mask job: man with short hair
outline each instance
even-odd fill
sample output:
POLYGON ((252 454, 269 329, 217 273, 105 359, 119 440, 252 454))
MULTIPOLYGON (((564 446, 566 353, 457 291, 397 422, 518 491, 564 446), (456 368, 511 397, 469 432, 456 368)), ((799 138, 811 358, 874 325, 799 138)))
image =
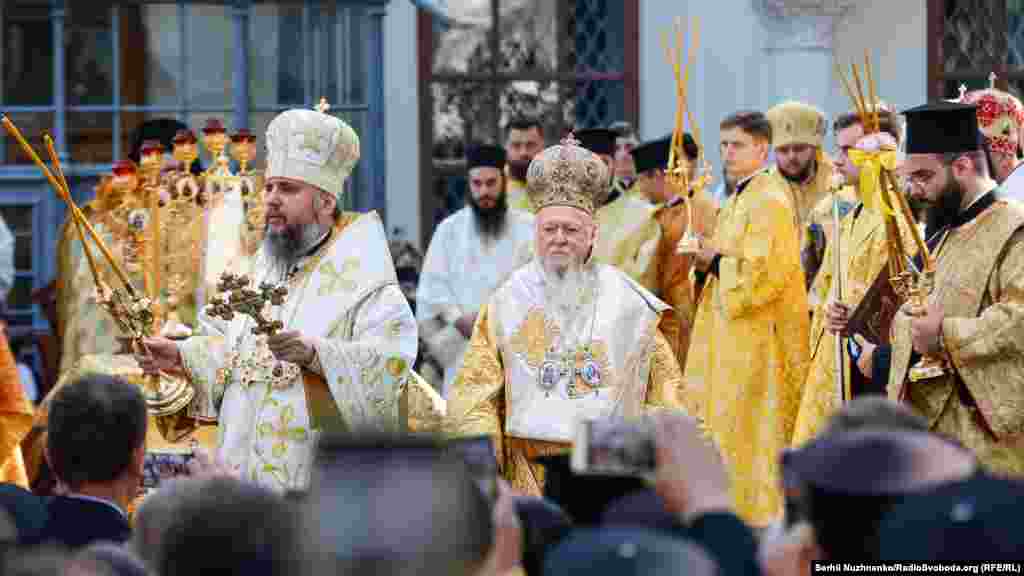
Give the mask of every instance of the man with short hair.
POLYGON ((47 428, 46 459, 58 481, 65 489, 65 494, 54 498, 48 505, 49 516, 42 541, 54 541, 67 547, 78 548, 100 540, 126 542, 131 532, 126 511, 139 492, 143 474, 148 417, 144 398, 139 387, 113 376, 94 374, 85 376, 60 389, 50 405, 47 428))
POLYGON ((696 293, 689 279, 693 264, 693 255, 677 253, 679 242, 686 233, 709 235, 713 231, 717 207, 704 188, 694 190, 696 169, 699 153, 698 147, 691 134, 685 133, 683 139, 683 157, 681 163, 691 187, 688 191, 677 190, 668 180, 665 173, 671 145, 671 135, 643 144, 633 150, 638 177, 634 187, 659 204, 654 216, 661 230, 656 257, 658 276, 657 293, 671 308, 663 315, 660 327, 671 346, 680 366, 685 366, 697 301, 696 293), (693 222, 689 220, 692 211, 693 222))
POLYGON ((528 192, 537 212, 535 224, 535 257, 499 287, 479 314, 464 362, 448 399, 448 433, 454 436, 489 435, 495 439, 501 472, 517 491, 540 496, 544 483, 544 471, 534 458, 568 452, 578 419, 613 416, 634 417, 653 407, 678 408, 677 391, 682 378, 669 344, 657 326, 667 306, 616 268, 596 262, 593 257, 596 229, 594 217, 599 201, 607 192, 609 169, 598 156, 569 138, 534 158, 528 173, 528 192))
POLYGON ((507 179, 506 187, 509 206, 514 209, 530 211, 530 206, 526 191, 526 177, 528 167, 534 156, 543 149, 545 140, 544 128, 540 120, 532 117, 521 116, 510 120, 505 129, 505 150, 507 157, 506 175, 507 179))
POLYGON ((637 176, 637 172, 634 160, 633 151, 640 143, 634 128, 629 122, 620 121, 611 123, 609 128, 615 135, 613 186, 622 195, 633 194, 632 188, 637 176))
POLYGON ((719 211, 713 237, 702 240, 700 252, 695 256, 695 280, 702 285, 685 371, 683 396, 694 406, 721 450, 730 473, 738 512, 749 524, 764 527, 782 513, 777 456, 789 444, 807 366, 808 327, 807 298, 800 261, 799 238, 791 197, 778 180, 763 170, 772 138, 772 127, 764 113, 743 110, 728 117, 721 122, 721 153, 729 180, 735 183, 735 190, 719 211))
POLYGON ((279 114, 267 127, 266 236, 253 264, 253 286, 265 283, 288 288, 283 304, 267 307, 266 315, 284 328, 269 336, 254 330, 256 323, 246 315, 214 316, 209 305, 199 314, 203 333, 182 341, 148 337, 138 353, 139 365, 149 373, 183 371, 196 389, 188 414, 202 420, 219 420, 218 456, 243 477, 282 491, 302 489, 308 480, 309 462, 317 436, 325 430, 398 432, 401 427, 400 398, 410 381, 417 347, 417 324, 397 280, 384 229, 378 214, 343 213, 340 206, 344 185, 359 158, 359 138, 349 125, 321 110, 292 109, 279 114))
MULTIPOLYGON (((609 179, 608 192, 598 205, 596 216, 599 232, 594 244, 593 257, 598 262, 617 267, 647 289, 656 292, 658 288, 658 277, 656 252, 660 239, 660 229, 654 216, 655 206, 643 198, 619 194, 609 179)), ((607 128, 581 129, 572 134, 580 141, 580 146, 598 155, 606 164, 609 174, 613 174, 616 134, 607 128)))
MULTIPOLYGON (((205 574, 282 576, 302 573, 307 561, 302 555, 303 534, 296 507, 281 495, 261 486, 228 478, 216 478, 183 480, 196 485, 182 494, 176 510, 167 520, 158 549, 154 551, 154 572, 163 576, 187 576, 205 574)), ((341 523, 348 519, 332 519, 341 523)))
POLYGON ((480 308, 499 284, 520 265, 531 259, 534 217, 525 211, 508 208, 505 175, 505 153, 500 147, 481 145, 472 148, 467 155, 467 167, 470 193, 467 206, 444 220, 435 230, 425 258, 417 291, 417 319, 429 352, 444 364, 444 380, 441 389, 442 396, 446 395, 462 363, 462 358, 480 308))
MULTIPOLYGON (((821 265, 825 242, 824 228, 831 220, 831 213, 814 213, 813 209, 830 193, 835 168, 832 161, 823 151, 823 146, 826 129, 825 115, 818 109, 802 102, 787 101, 773 107, 766 113, 772 125, 772 143, 776 161, 772 174, 787 192, 794 207, 801 238, 801 253, 807 288, 811 287, 821 265)), ((812 305, 814 296, 810 295, 812 305)))
MULTIPOLYGON (((856 195, 858 203, 840 222, 838 238, 842 302, 838 302, 832 297, 836 275, 834 260, 836 245, 831 242, 826 246, 822 267, 812 287, 813 300, 810 339, 811 364, 804 387, 793 439, 794 444, 803 443, 816 435, 834 410, 839 407, 841 398, 835 380, 836 358, 833 336, 837 332, 846 335, 848 318, 864 298, 880 273, 886 270, 889 252, 888 224, 897 225, 907 253, 913 253, 915 249, 908 225, 902 217, 894 218, 886 213, 876 189, 861 189, 861 168, 850 159, 879 136, 864 139, 863 120, 857 111, 841 114, 833 124, 837 150, 834 164, 856 195)), ((885 394, 885 382, 874 382, 860 373, 850 362, 848 350, 844 349, 841 361, 846 365, 844 387, 846 398, 870 394, 885 394)), ((891 110, 881 109, 877 112, 881 133, 891 138, 890 152, 895 155, 900 139, 899 120, 891 110)), ((833 198, 829 196, 821 200, 822 212, 830 212, 833 198)))
POLYGON ((928 227, 938 231, 927 240, 934 265, 934 287, 925 310, 920 314, 904 305, 893 318, 891 346, 876 346, 857 336, 861 351, 858 366, 875 381, 887 381, 888 397, 906 402, 927 418, 933 431, 952 437, 974 451, 983 465, 994 472, 1011 475, 1024 473, 1024 411, 1019 410, 1024 393, 1024 209, 1018 203, 1001 198, 1003 191, 989 175, 974 105, 945 102, 920 106, 904 112, 907 122, 906 158, 902 168, 911 182, 910 195, 927 203, 928 227), (922 356, 942 360, 942 368, 922 370, 915 368, 922 356))

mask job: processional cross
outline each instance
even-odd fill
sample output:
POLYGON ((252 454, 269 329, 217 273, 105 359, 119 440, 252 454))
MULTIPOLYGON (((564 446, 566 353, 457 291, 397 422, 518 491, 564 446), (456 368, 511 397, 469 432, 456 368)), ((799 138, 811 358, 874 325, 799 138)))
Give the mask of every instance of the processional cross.
POLYGON ((207 313, 211 316, 221 318, 228 321, 232 320, 236 314, 246 315, 254 319, 257 325, 251 330, 253 334, 270 336, 283 329, 283 323, 279 320, 269 320, 262 314, 268 302, 278 307, 283 304, 288 292, 285 286, 276 286, 263 281, 257 289, 250 288, 252 281, 249 277, 226 272, 221 275, 217 287, 218 295, 211 300, 207 313))

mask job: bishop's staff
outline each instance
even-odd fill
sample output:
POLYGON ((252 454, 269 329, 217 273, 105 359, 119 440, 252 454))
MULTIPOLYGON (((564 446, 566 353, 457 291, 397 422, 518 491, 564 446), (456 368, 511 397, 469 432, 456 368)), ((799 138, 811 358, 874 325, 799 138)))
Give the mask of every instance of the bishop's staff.
MULTIPOLYGON (((840 232, 840 201, 839 194, 844 182, 841 176, 833 181, 831 185, 832 201, 832 215, 833 229, 832 238, 833 260, 833 299, 837 302, 842 302, 843 297, 842 282, 843 283, 840 232)), ((846 385, 847 379, 847 368, 843 353, 845 340, 841 332, 836 332, 834 336, 835 358, 835 385, 841 400, 844 404, 849 400, 850 395, 846 385)))

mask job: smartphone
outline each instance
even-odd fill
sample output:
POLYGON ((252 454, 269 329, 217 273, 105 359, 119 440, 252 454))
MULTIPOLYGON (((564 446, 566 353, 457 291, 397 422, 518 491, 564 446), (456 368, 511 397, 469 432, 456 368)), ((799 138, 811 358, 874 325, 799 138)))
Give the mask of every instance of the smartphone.
POLYGON ((153 451, 148 451, 145 456, 144 465, 144 474, 142 484, 144 488, 151 489, 158 487, 161 481, 176 477, 188 475, 188 464, 195 456, 194 452, 189 448, 183 449, 164 449, 153 451))
POLYGON ((582 474, 647 478, 653 477, 656 465, 656 453, 653 421, 648 418, 632 420, 624 420, 620 418, 582 420, 577 427, 570 462, 572 471, 577 474, 582 474))
POLYGON ((495 452, 494 442, 492 436, 481 436, 458 438, 449 440, 447 447, 460 457, 466 464, 485 497, 492 503, 497 500, 497 479, 499 470, 495 452))

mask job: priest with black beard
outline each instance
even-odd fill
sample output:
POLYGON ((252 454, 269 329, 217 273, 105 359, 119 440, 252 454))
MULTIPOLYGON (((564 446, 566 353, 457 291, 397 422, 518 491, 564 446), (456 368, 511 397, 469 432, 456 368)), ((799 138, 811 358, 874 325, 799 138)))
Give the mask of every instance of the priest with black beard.
POLYGON ((1024 206, 1003 197, 1003 190, 992 178, 983 150, 974 106, 945 102, 907 110, 906 160, 903 169, 911 183, 910 196, 925 203, 928 229, 933 232, 927 242, 934 264, 934 287, 922 311, 905 304, 896 314, 891 329, 891 346, 875 347, 858 336, 857 367, 876 382, 886 381, 888 397, 908 403, 928 420, 932 430, 955 439, 975 451, 983 466, 996 473, 1014 475, 1024 473, 1024 364, 1024 206), (925 356, 938 360, 932 370, 923 370, 918 361, 925 356))
POLYGON ((442 395, 446 394, 459 368, 480 307, 486 303, 494 289, 517 268, 531 259, 534 218, 530 213, 509 207, 507 198, 506 157, 503 148, 487 145, 472 147, 467 154, 467 179, 469 186, 467 206, 443 220, 435 230, 422 266, 417 293, 417 320, 428 351, 444 365, 445 374, 442 395))

